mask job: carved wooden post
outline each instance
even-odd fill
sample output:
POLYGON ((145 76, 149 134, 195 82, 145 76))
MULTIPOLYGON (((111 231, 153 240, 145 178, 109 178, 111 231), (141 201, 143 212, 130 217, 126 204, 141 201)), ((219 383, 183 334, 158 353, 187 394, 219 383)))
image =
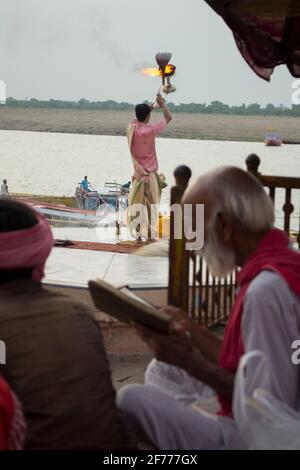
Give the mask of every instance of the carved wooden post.
MULTIPOLYGON (((258 172, 258 168, 261 162, 260 158, 255 154, 251 154, 246 158, 245 163, 246 161, 247 171, 251 172, 264 186, 263 181, 264 177, 258 172)), ((275 202, 275 194, 276 186, 268 185, 269 191, 269 195, 273 202, 273 205, 275 202)))
MULTIPOLYGON (((185 250, 185 242, 183 222, 183 212, 181 217, 178 217, 178 213, 171 210, 170 219, 170 232, 169 255, 169 273, 168 296, 168 303, 181 308, 188 313, 189 295, 189 252, 185 250), (182 234, 181 238, 175 238, 176 233, 180 233, 180 229, 182 234), (178 226, 179 223, 182 227, 178 226)), ((191 176, 191 172, 189 168, 185 166, 180 166, 175 169, 174 174, 176 185, 171 188, 171 207, 176 204, 180 205, 182 197, 191 176)))

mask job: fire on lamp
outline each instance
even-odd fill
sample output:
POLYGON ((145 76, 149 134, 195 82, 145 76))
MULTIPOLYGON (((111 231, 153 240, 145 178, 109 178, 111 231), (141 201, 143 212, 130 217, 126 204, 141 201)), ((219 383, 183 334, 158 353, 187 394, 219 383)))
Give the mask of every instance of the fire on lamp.
MULTIPOLYGON (((162 72, 160 68, 143 68, 141 71, 142 74, 151 76, 156 77, 161 76, 162 78, 162 72)), ((165 67, 165 76, 170 76, 174 75, 176 69, 175 65, 169 64, 165 67)))
POLYGON ((171 78, 175 73, 176 69, 175 65, 169 63, 169 62, 173 54, 164 52, 162 53, 157 53, 155 58, 159 68, 144 68, 141 72, 145 75, 162 77, 162 84, 159 89, 157 93, 163 93, 167 95, 176 91, 176 87, 171 83, 171 78))

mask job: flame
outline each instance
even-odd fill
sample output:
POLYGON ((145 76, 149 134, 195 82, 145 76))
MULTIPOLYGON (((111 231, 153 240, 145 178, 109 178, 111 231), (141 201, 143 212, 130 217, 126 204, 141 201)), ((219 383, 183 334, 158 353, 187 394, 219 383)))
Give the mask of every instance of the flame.
MULTIPOLYGON (((150 76, 157 77, 162 76, 162 72, 160 68, 143 68, 141 71, 142 74, 150 76)), ((174 74, 175 72, 176 67, 174 65, 170 64, 168 64, 165 68, 165 74, 166 76, 170 76, 174 74)))

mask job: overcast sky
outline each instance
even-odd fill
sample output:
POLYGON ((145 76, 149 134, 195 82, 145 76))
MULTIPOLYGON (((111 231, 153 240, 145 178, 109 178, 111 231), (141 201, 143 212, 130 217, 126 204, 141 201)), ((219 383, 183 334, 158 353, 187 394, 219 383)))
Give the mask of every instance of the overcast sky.
POLYGON ((172 62, 178 67, 174 81, 178 90, 170 99, 176 103, 222 101, 229 104, 258 102, 290 105, 292 78, 285 67, 276 68, 270 84, 256 76, 242 58, 235 45, 231 32, 220 17, 202 0, 8 0, 0 0, 0 79, 6 82, 8 97, 77 100, 84 97, 90 100, 105 100, 128 101, 133 103, 153 98, 159 86, 159 78, 147 77, 140 74, 138 70, 145 64, 155 66, 155 54, 159 51, 169 51, 173 53, 172 62))

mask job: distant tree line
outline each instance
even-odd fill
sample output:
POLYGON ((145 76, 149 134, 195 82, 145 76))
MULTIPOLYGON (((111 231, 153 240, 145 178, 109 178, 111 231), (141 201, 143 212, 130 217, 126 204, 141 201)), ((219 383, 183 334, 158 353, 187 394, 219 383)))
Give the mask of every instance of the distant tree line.
MULTIPOLYGON (((209 104, 201 103, 175 104, 169 101, 168 106, 171 112, 176 113, 192 113, 215 114, 244 115, 279 116, 300 116, 300 105, 293 105, 289 107, 282 105, 276 106, 270 103, 264 107, 257 103, 253 103, 248 105, 243 104, 239 106, 231 106, 218 101, 213 101, 209 104)), ((13 107, 46 108, 57 108, 80 109, 122 111, 129 111, 134 109, 134 105, 126 102, 117 102, 113 100, 101 101, 90 101, 83 98, 77 101, 68 101, 51 99, 49 100, 39 100, 34 98, 23 100, 19 100, 9 97, 6 101, 6 106, 13 107)))

